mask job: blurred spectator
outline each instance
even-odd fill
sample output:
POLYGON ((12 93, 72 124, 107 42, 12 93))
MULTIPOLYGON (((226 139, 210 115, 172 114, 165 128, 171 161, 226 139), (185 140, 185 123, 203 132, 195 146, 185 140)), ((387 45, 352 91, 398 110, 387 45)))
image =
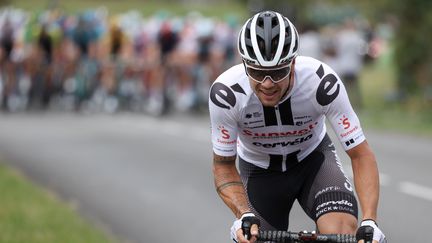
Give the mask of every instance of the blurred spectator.
POLYGON ((112 25, 114 26, 111 26, 110 33, 111 53, 112 57, 116 57, 119 54, 122 47, 123 41, 123 33, 121 29, 116 25, 112 25))
POLYGON ((52 61, 53 49, 53 38, 48 31, 48 27, 46 25, 42 25, 37 41, 37 45, 38 55, 40 55, 40 77, 38 81, 40 82, 40 92, 39 96, 42 97, 40 101, 43 108, 46 108, 49 104, 53 93, 52 72, 51 65, 52 61))
POLYGON ((0 52, 1 56, 1 60, 2 67, 1 71, 2 91, 2 98, 1 102, 3 110, 7 110, 9 103, 9 98, 13 90, 15 83, 15 76, 13 72, 12 52, 14 45, 14 32, 12 24, 8 15, 2 24, 1 22, 1 34, 0 38, 1 50, 0 52))
POLYGON ((184 20, 181 28, 179 34, 180 39, 177 48, 170 61, 170 64, 173 69, 174 75, 168 81, 174 89, 171 92, 171 96, 174 97, 174 108, 181 111, 185 111, 193 109, 196 99, 194 72, 199 60, 199 34, 198 32, 199 26, 204 20, 198 13, 190 13, 184 20))
POLYGON ((49 64, 51 63, 52 54, 53 46, 53 42, 52 38, 48 32, 47 27, 46 25, 43 25, 39 34, 37 44, 38 42, 38 46, 42 53, 41 53, 46 63, 49 64))
POLYGON ((300 41, 299 42, 299 52, 298 50, 299 55, 307 56, 315 58, 315 59, 322 60, 323 56, 322 43, 321 37, 316 25, 312 23, 308 22, 310 23, 306 23, 302 26, 300 26, 299 31, 300 31, 299 36, 300 41))
POLYGON ((10 60, 11 58, 11 54, 13 49, 14 41, 13 36, 14 38, 14 32, 12 24, 9 18, 7 17, 3 23, 1 27, 1 38, 0 43, 1 41, 2 55, 2 59, 6 60, 10 60))
POLYGON ((340 76, 345 85, 352 104, 359 109, 361 108, 362 104, 361 88, 358 82, 359 78, 359 74, 363 67, 364 61, 364 57, 367 52, 367 44, 364 35, 357 27, 353 19, 347 18, 340 29, 335 36, 335 41, 334 45, 336 58, 335 63, 333 67, 340 76))

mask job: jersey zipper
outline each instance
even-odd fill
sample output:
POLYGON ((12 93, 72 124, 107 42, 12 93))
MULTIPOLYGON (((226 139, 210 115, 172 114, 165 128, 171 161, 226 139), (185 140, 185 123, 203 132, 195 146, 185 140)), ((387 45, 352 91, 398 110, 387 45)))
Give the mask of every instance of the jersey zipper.
MULTIPOLYGON (((283 124, 282 123, 280 111, 279 106, 277 106, 276 105, 275 110, 277 121, 277 125, 279 134, 281 134, 283 129, 282 128, 283 124)), ((286 153, 283 148, 282 146, 279 150, 279 155, 280 153, 283 157, 282 164, 282 170, 285 171, 286 169, 286 153)), ((282 138, 278 138, 279 142, 283 143, 282 139, 283 140, 282 138)))

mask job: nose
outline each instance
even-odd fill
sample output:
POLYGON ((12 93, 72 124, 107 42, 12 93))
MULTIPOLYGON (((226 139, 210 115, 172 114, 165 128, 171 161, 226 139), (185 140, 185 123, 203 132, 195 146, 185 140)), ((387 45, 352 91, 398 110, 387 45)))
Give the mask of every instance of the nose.
POLYGON ((268 76, 267 75, 261 85, 265 87, 271 87, 275 84, 274 83, 270 77, 268 76))

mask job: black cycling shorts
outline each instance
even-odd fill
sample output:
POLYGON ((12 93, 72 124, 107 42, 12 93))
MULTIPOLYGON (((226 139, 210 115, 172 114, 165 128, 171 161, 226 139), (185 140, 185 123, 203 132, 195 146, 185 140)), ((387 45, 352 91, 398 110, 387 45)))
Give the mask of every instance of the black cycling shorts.
MULTIPOLYGON (((316 149, 300 162, 295 161, 295 165, 289 167, 286 171, 282 171, 275 169, 264 169, 247 162, 239 157, 239 165, 241 177, 246 189, 250 206, 254 212, 261 220, 261 229, 266 230, 287 230, 289 225, 289 214, 295 200, 297 199, 299 203, 308 216, 316 222, 319 217, 330 212, 343 212, 351 214, 357 218, 358 213, 357 202, 353 192, 353 188, 348 178, 343 171, 334 146, 327 134, 316 149)), ((292 165, 294 162, 287 162, 292 165)))

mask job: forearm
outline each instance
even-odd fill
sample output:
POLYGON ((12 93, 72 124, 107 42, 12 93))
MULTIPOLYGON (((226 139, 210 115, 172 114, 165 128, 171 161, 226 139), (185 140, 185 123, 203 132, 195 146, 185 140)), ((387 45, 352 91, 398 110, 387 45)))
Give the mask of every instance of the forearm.
POLYGON ((362 211, 363 219, 371 219, 376 220, 377 215, 377 211, 379 196, 379 175, 375 158, 373 154, 367 154, 369 155, 364 155, 352 161, 354 177, 354 181, 356 190, 359 200, 362 211))
POLYGON ((232 211, 238 219, 244 213, 250 211, 245 190, 239 174, 235 165, 236 156, 229 157, 225 157, 214 155, 213 170, 215 187, 218 194, 224 202, 232 211))

